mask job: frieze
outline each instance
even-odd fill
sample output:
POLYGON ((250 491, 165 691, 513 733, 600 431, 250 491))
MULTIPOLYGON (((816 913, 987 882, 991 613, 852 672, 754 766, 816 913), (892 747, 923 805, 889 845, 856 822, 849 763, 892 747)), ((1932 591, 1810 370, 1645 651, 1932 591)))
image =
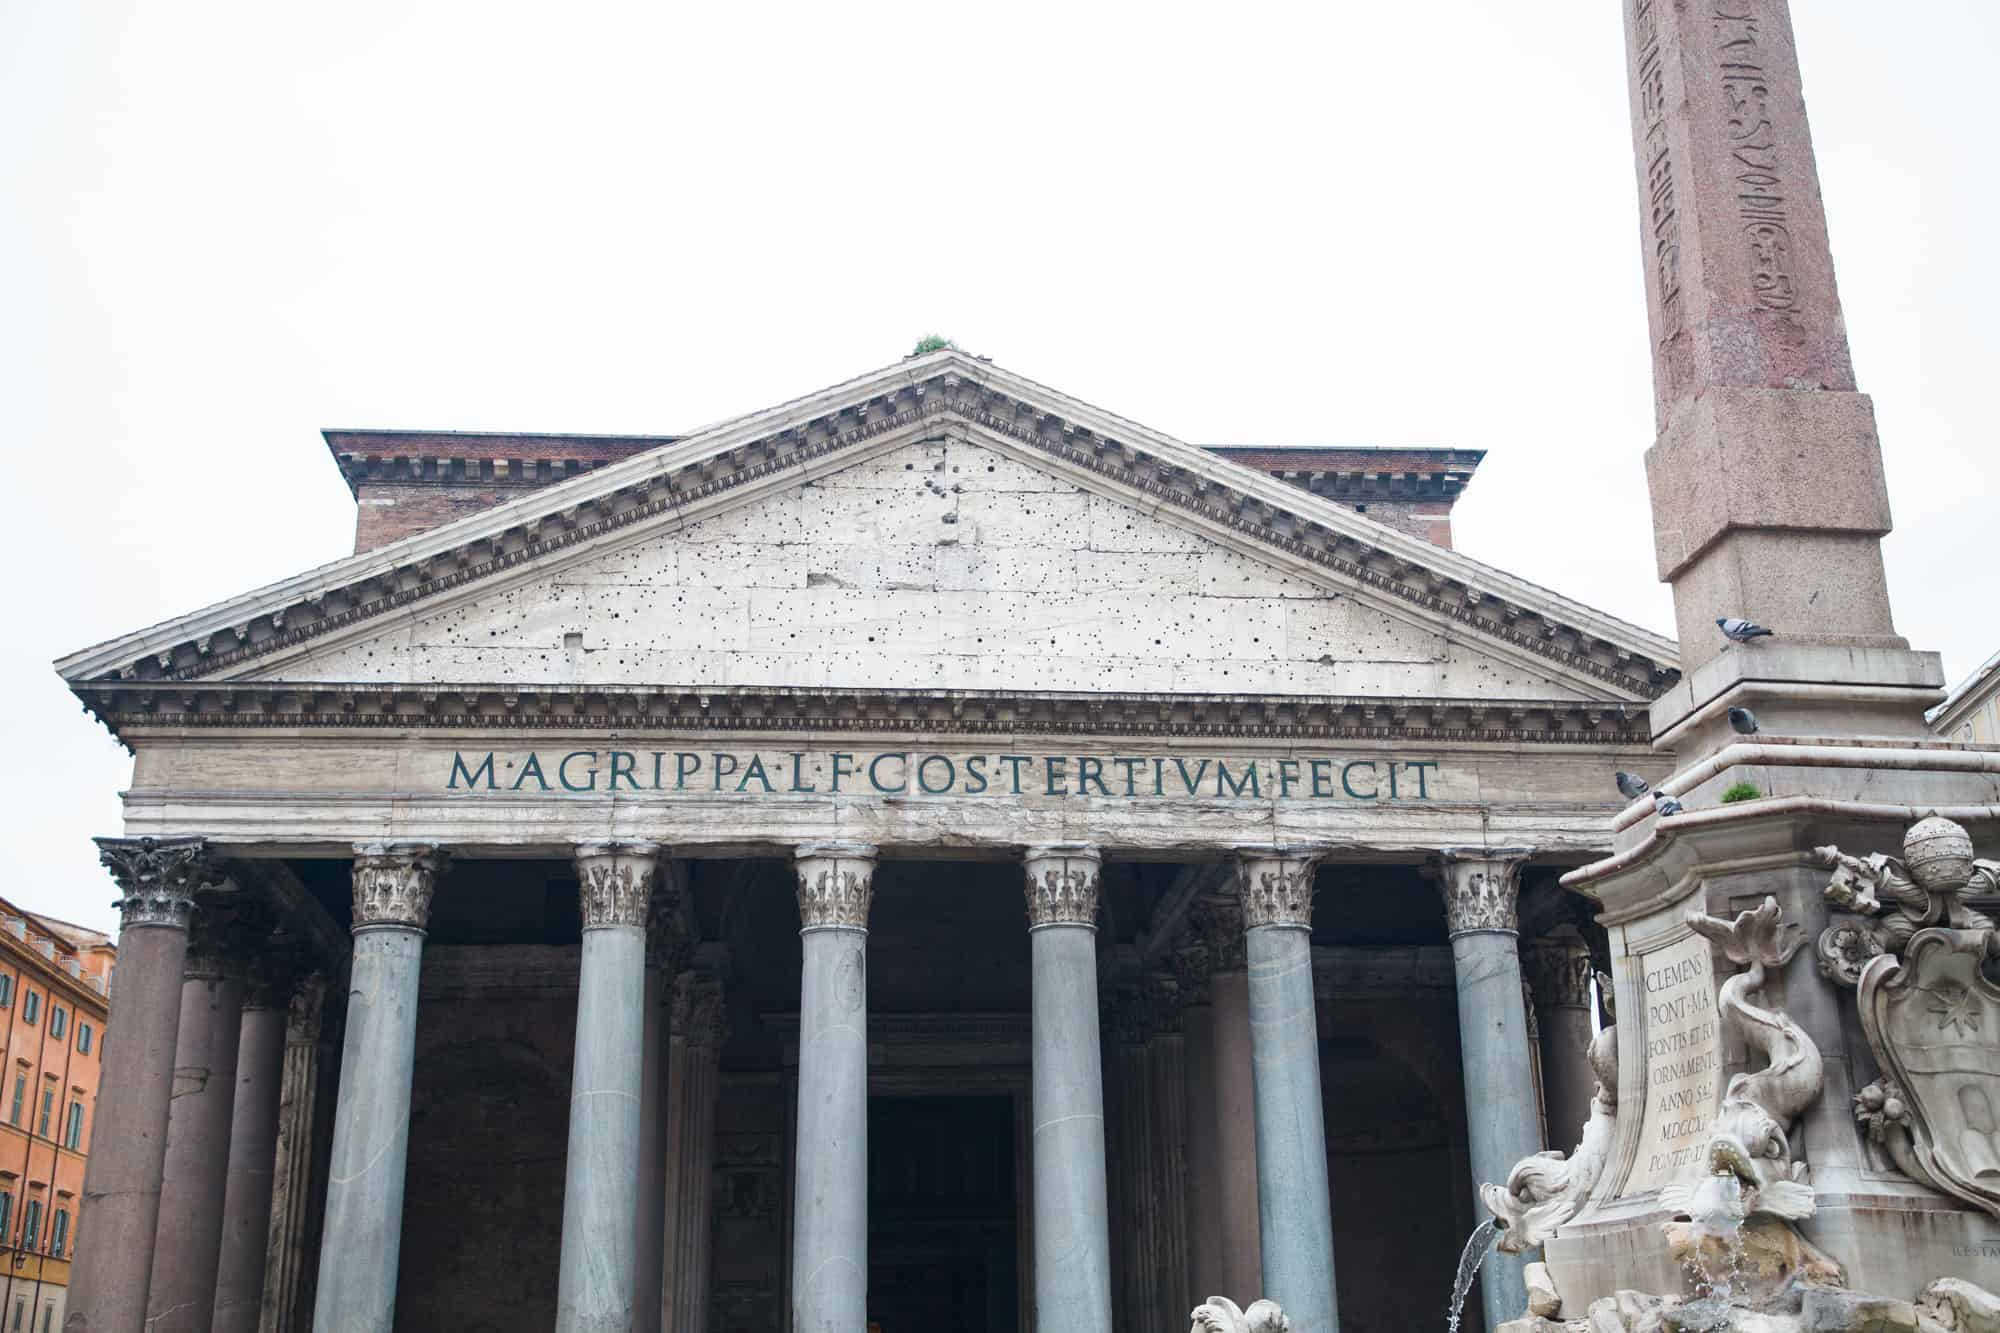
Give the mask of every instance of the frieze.
POLYGON ((124 680, 191 680, 285 650, 652 519, 684 515, 689 506, 931 420, 955 417, 1359 582, 1368 587, 1646 699, 1664 691, 1677 675, 1671 663, 1646 658, 1530 608, 1432 571, 1409 557, 1377 545, 1365 527, 1358 536, 1301 515, 1285 500, 1255 494, 1054 414, 1044 406, 970 382, 947 363, 921 383, 897 385, 873 397, 665 471, 615 465, 595 482, 608 492, 570 497, 566 492, 591 484, 583 478, 543 493, 563 508, 385 568, 378 565, 345 586, 306 592, 282 607, 259 611, 126 662, 114 675, 124 680))

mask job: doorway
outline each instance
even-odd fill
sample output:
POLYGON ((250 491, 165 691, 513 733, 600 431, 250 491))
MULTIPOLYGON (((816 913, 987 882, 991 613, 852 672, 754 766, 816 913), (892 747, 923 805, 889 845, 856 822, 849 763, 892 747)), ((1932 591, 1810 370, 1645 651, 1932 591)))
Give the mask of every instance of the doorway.
POLYGON ((881 1333, 923 1333, 947 1328, 962 1333, 1018 1333, 1019 1309, 1014 1099, 1005 1095, 874 1096, 869 1102, 869 1321, 881 1333))

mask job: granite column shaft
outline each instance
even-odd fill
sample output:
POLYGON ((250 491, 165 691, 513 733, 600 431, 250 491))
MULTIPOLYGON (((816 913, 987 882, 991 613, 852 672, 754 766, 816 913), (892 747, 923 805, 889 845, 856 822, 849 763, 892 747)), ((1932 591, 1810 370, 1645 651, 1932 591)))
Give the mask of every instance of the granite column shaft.
POLYGON ((798 1096, 791 1292, 791 1333, 850 1333, 865 1327, 867 1314, 867 924, 875 862, 874 848, 853 844, 822 844, 799 848, 796 861, 803 955, 799 1028, 798 1096))
POLYGON ((641 1079, 643 1066, 646 923, 659 860, 656 844, 581 845, 576 854, 583 924, 556 1326, 558 1333, 629 1333, 634 1320, 635 1232, 638 1219, 641 1079))
POLYGON ((714 1138, 720 1048, 727 1031, 722 984, 718 977, 687 971, 675 979, 669 1012, 671 1029, 666 1088, 668 1130, 665 1187, 666 1207, 663 1230, 663 1329, 706 1329, 710 1279, 709 1257, 714 1138))
POLYGON ((1031 849, 1025 865, 1031 953, 1031 1049, 1035 1320, 1038 1333, 1093 1333, 1113 1327, 1105 1159, 1105 1125, 1097 991, 1096 936, 1100 859, 1092 847, 1060 846, 1031 849))
POLYGON ((242 1013, 219 1258, 210 1333, 255 1333, 260 1317, 269 1240, 279 1115, 289 1016, 287 1002, 289 978, 255 974, 242 1013))
POLYGON ((111 1003, 78 1231, 89 1239, 78 1251, 71 1272, 65 1328, 75 1333, 143 1333, 158 1221, 193 890, 205 874, 205 846, 198 840, 160 841, 145 839, 98 839, 101 858, 121 888, 118 973, 111 1003))
POLYGON ((1282 1306, 1295 1333, 1334 1333, 1339 1328, 1311 949, 1311 911, 1317 856, 1310 852, 1280 851, 1269 854, 1244 854, 1239 865, 1239 885, 1244 911, 1257 1144, 1256 1148, 1263 1288, 1261 1295, 1282 1306))
MULTIPOLYGON (((1488 850, 1441 857, 1439 868, 1456 977, 1460 1039, 1472 1182, 1505 1181, 1514 1164, 1542 1149, 1519 952, 1517 906, 1519 870, 1526 853, 1488 850)), ((1495 1253, 1488 1258, 1479 1276, 1488 1328, 1519 1317, 1526 1306, 1525 1257, 1495 1253)))
POLYGON ((212 1316, 220 1257, 247 964, 244 947, 229 923, 198 907, 190 942, 177 1036, 172 1103, 162 1184, 164 1208, 154 1243, 154 1269, 148 1296, 148 1333, 206 1333, 212 1316))
POLYGON ((325 1333, 389 1333, 393 1326, 402 1221, 421 955, 441 855, 430 846, 369 844, 358 847, 354 863, 353 944, 346 1023, 318 1277, 314 1328, 325 1333))
POLYGON ((1207 950, 1210 971, 1207 988, 1212 1046, 1212 1073, 1206 1112, 1213 1125, 1219 1180, 1214 1223, 1219 1247, 1216 1294, 1251 1293, 1260 1289, 1262 1270, 1254 1083, 1245 932, 1240 898, 1208 900, 1200 905, 1196 919, 1207 950))
POLYGON ((666 988, 671 978, 654 937, 649 933, 642 1006, 640 1097, 640 1140, 638 1152, 638 1189, 634 1228, 634 1313, 631 1333, 659 1333, 662 1326, 666 1099, 662 1096, 667 1062, 666 988))
POLYGON ((287 1018, 276 1133, 266 1255, 258 1333, 295 1333, 312 1314, 305 1302, 306 1277, 316 1257, 310 1246, 316 1130, 321 1121, 321 1069, 331 1058, 324 1049, 327 983, 323 975, 302 977, 292 995, 287 1018))

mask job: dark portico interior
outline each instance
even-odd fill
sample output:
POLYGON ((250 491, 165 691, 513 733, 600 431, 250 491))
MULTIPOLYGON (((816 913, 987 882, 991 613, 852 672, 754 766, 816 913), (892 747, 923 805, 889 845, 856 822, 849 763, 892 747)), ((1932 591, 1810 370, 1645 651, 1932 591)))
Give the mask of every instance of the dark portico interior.
MULTIPOLYGON (((1031 1328, 1030 949, 1017 864, 888 859, 876 874, 868 950, 870 1041, 870 1315, 885 1333, 940 1327, 995 1332, 1031 1328)), ((423 967, 397 1327, 501 1333, 548 1328, 554 1316, 581 927, 575 871, 568 860, 459 860, 437 891, 423 967)), ((1446 922, 1437 890, 1411 865, 1334 865, 1321 869, 1314 939, 1326 1129, 1342 1322, 1353 1333, 1408 1327, 1410 1292, 1445 1294, 1472 1211, 1446 922)), ((707 1270, 697 1308, 713 1333, 768 1333, 785 1325, 800 949, 794 874, 784 859, 686 861, 682 947, 668 966, 717 978, 722 996, 703 1246, 678 1245, 707 1270)), ((1192 940, 1187 900, 1221 892, 1200 865, 1116 862, 1105 867, 1099 950, 1117 1328, 1138 1332, 1184 1316, 1195 1275, 1186 1135, 1205 1132, 1192 1117, 1161 1117, 1148 1089, 1120 1085, 1139 1049, 1179 1042, 1193 983, 1175 958, 1192 940)), ((298 879, 339 923, 348 917, 347 862, 292 861, 298 879)), ((321 1095, 329 1104, 337 1081, 338 1045, 329 1037, 321 1095)))

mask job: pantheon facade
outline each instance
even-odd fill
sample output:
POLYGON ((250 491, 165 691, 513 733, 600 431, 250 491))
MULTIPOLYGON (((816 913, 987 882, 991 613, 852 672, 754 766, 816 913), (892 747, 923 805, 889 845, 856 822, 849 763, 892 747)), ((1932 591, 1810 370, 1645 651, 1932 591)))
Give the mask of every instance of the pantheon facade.
POLYGON ((1170 1330, 1208 1293, 1249 1300, 1281 1274, 1299 1333, 1403 1329, 1439 1318, 1482 1181, 1576 1135, 1593 1090, 1585 1055, 1605 938, 1558 876, 1609 851, 1618 771, 1648 768, 1647 704, 1678 679, 1675 644, 1453 551, 1448 516, 1477 452, 1199 448, 948 348, 680 438, 328 433, 360 511, 354 556, 63 658, 59 672, 135 759, 121 828, 101 839, 125 927, 69 1325, 84 1330, 711 1330, 715 1333, 1170 1330))

